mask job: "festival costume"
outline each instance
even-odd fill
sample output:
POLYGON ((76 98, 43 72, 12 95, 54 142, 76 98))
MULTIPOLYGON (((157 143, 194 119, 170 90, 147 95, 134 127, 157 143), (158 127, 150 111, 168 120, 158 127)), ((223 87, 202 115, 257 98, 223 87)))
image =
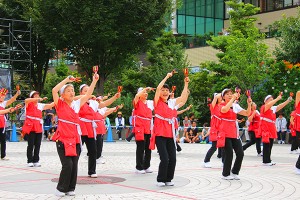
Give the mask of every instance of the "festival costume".
MULTIPOLYGON (((1 114, 0 117, 0 134, 1 150, 1 159, 5 157, 6 155, 6 130, 5 132, 6 124, 6 120, 7 120, 5 116, 5 114, 1 114)), ((0 103, 0 110, 5 110, 5 109, 7 102, 8 101, 4 101, 0 103)))

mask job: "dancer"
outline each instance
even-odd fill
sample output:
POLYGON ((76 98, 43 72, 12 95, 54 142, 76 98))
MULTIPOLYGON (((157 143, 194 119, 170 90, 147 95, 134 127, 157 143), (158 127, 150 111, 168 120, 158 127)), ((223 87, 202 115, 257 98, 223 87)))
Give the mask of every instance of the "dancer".
POLYGON ((289 126, 291 134, 291 152, 289 153, 293 154, 297 154, 298 153, 299 143, 299 139, 296 138, 295 122, 296 114, 296 110, 295 110, 291 113, 290 122, 290 126, 289 126))
POLYGON ((154 121, 154 132, 151 138, 150 147, 152 149, 154 149, 156 144, 159 154, 160 158, 160 162, 158 171, 157 182, 157 186, 161 187, 166 186, 172 186, 175 184, 172 181, 174 174, 176 163, 176 147, 175 124, 177 113, 176 107, 180 104, 184 105, 186 103, 188 95, 188 87, 189 79, 187 76, 184 80, 184 88, 180 97, 173 99, 169 101, 168 100, 170 94, 170 90, 169 86, 164 82, 174 74, 168 73, 166 77, 160 82, 156 90, 154 101, 155 120, 154 121))
POLYGON ((153 104, 153 100, 147 100, 148 94, 152 89, 150 86, 145 88, 139 88, 135 97, 133 101, 134 110, 133 121, 133 132, 135 136, 136 146, 136 173, 141 174, 150 173, 154 172, 150 169, 151 153, 151 149, 149 149, 150 140, 153 123, 152 118, 152 112, 154 108, 153 104))
POLYGON ((211 114, 210 131, 210 135, 209 139, 212 143, 212 145, 210 149, 208 151, 205 157, 203 165, 206 168, 211 168, 211 166, 210 159, 217 149, 217 138, 218 130, 220 122, 220 110, 219 106, 222 101, 221 93, 214 93, 214 97, 212 103, 209 105, 211 114))
POLYGON ((250 97, 247 100, 248 107, 246 111, 238 105, 235 101, 240 97, 240 93, 236 93, 232 94, 232 89, 224 89, 221 94, 222 98, 223 98, 224 102, 220 104, 220 114, 221 122, 219 128, 219 132, 217 144, 217 147, 224 147, 224 162, 222 176, 223 174, 223 179, 228 180, 239 180, 240 178, 238 177, 241 167, 244 154, 241 141, 239 135, 237 120, 237 114, 245 116, 249 115, 251 111, 251 105, 252 101, 250 97), (233 157, 233 150, 235 151, 236 157, 234 164, 232 169, 231 169, 233 157))
MULTIPOLYGON (((5 129, 6 125, 6 119, 5 115, 7 112, 3 113, 5 114, 0 114, 0 133, 1 151, 1 160, 9 160, 6 156, 6 133, 5 129)), ((21 92, 19 89, 13 97, 8 100, 5 101, 5 98, 8 92, 8 90, 4 88, 3 87, 0 91, 0 110, 5 110, 5 108, 15 102, 17 98, 21 93, 21 92)))
POLYGON ((261 136, 258 131, 260 120, 260 115, 259 111, 256 110, 257 107, 255 103, 253 101, 251 107, 251 112, 248 118, 249 124, 250 122, 248 129, 248 133, 250 137, 250 141, 243 145, 243 149, 244 151, 249 147, 254 144, 256 144, 257 155, 260 156, 262 156, 261 152, 261 136))
POLYGON ((77 180, 78 162, 79 156, 81 152, 81 140, 80 136, 81 132, 79 124, 79 118, 78 114, 81 107, 87 102, 90 97, 99 78, 98 74, 93 75, 93 80, 86 94, 77 100, 74 100, 75 93, 73 85, 66 83, 73 82, 74 78, 70 76, 65 79, 58 84, 52 89, 52 93, 58 118, 58 127, 56 131, 54 136, 52 137, 53 141, 56 141, 57 150, 62 166, 56 192, 55 193, 56 196, 62 197, 66 195, 75 196, 75 189, 77 180), (58 93, 60 93, 61 97, 60 99, 58 93))
POLYGON ((272 162, 271 157, 271 152, 273 144, 275 138, 277 138, 277 133, 275 124, 276 116, 276 112, 280 111, 283 108, 290 102, 292 101, 292 97, 289 97, 286 101, 276 106, 273 105, 283 98, 281 92, 280 95, 275 99, 273 99, 272 95, 267 95, 264 100, 264 105, 261 106, 260 113, 261 117, 261 121, 259 129, 259 134, 263 135, 262 136, 263 148, 263 165, 266 166, 271 166, 277 164, 274 162, 272 162))
MULTIPOLYGON (((300 92, 299 90, 296 94, 295 106, 296 110, 295 117, 294 129, 296 130, 296 139, 299 143, 300 135, 300 92)), ((296 174, 300 175, 300 154, 296 163, 296 174)))
POLYGON ((25 99, 26 117, 24 124, 22 128, 22 133, 24 134, 28 134, 27 159, 27 166, 30 167, 41 167, 41 164, 39 162, 40 158, 39 156, 42 137, 43 131, 43 124, 42 111, 44 110, 51 109, 54 105, 54 103, 49 104, 39 103, 39 102, 47 100, 47 97, 41 98, 40 99, 39 92, 35 91, 32 91, 29 96, 29 98, 25 99))

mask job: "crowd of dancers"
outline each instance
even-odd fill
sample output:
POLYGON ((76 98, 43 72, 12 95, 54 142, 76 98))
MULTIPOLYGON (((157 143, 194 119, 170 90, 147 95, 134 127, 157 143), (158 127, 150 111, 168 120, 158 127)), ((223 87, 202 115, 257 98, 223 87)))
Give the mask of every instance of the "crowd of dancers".
MULTIPOLYGON (((27 135, 28 144, 27 151, 27 167, 40 167, 39 156, 43 130, 42 111, 54 107, 58 117, 58 127, 52 138, 55 143, 62 167, 55 195, 61 197, 66 195, 75 196, 79 157, 84 144, 87 148, 88 160, 88 177, 97 178, 96 167, 97 162, 101 159, 103 146, 103 137, 106 132, 105 118, 112 113, 117 112, 123 105, 107 108, 121 96, 121 89, 111 98, 96 97, 92 95, 96 84, 100 76, 95 71, 91 85, 82 84, 79 89, 80 95, 76 96, 74 87, 71 83, 78 80, 70 75, 52 88, 53 102, 48 104, 42 103, 47 98, 41 98, 37 91, 32 91, 25 101, 26 118, 21 132, 27 135)), ((279 105, 275 105, 282 97, 282 93, 274 99, 271 95, 266 96, 259 113, 255 104, 249 95, 247 99, 247 109, 242 108, 237 102, 241 95, 239 91, 234 92, 230 89, 225 89, 220 93, 215 93, 210 106, 211 115, 210 130, 210 140, 212 144, 204 159, 204 167, 211 168, 210 159, 218 147, 222 154, 223 167, 222 178, 228 180, 240 180, 239 176, 245 151, 251 144, 256 144, 258 154, 262 154, 263 159, 262 163, 266 166, 272 166, 276 164, 271 159, 271 152, 274 140, 278 136, 275 125, 276 113, 292 101, 292 96, 279 105), (237 120, 237 115, 247 116, 250 123, 249 130, 251 140, 243 146, 239 136, 237 120), (236 158, 232 167, 233 155, 234 150, 236 158), (261 149, 261 141, 263 145, 263 153, 261 149)), ((173 181, 176 164, 176 151, 179 147, 176 140, 176 134, 178 127, 177 115, 184 111, 177 110, 186 104, 189 94, 188 86, 190 81, 186 73, 183 82, 184 86, 180 97, 174 97, 171 88, 165 83, 175 73, 171 72, 166 75, 156 88, 149 87, 139 88, 133 100, 132 124, 136 142, 136 174, 153 173, 150 167, 151 159, 151 152, 156 146, 160 159, 156 182, 157 187, 174 186, 173 181), (155 91, 154 100, 148 100, 149 91, 155 91)), ((5 114, 12 112, 21 107, 20 105, 11 108, 5 109, 14 102, 21 93, 19 89, 11 99, 4 101, 7 91, 3 88, 0 92, 0 132, 5 133, 5 114)), ((300 92, 298 90, 295 101, 295 110, 291 115, 291 128, 294 148, 298 148, 300 140, 300 92)), ((5 149, 5 138, 1 138, 1 159, 7 160, 5 149)), ((300 175, 300 155, 296 165, 296 173, 300 175)))

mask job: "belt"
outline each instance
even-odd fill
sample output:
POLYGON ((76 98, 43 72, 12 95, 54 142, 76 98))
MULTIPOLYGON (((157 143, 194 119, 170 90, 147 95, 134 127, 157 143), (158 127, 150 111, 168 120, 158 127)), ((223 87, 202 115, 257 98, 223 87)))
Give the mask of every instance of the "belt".
POLYGON ((220 119, 228 122, 233 122, 236 124, 236 128, 237 130, 236 129, 237 138, 238 140, 239 136, 239 128, 237 120, 234 120, 223 118, 220 119))
POLYGON ((175 148, 176 149, 177 147, 176 142, 176 138, 175 123, 175 119, 176 119, 175 117, 171 118, 165 118, 157 114, 155 114, 155 117, 162 120, 166 121, 170 124, 172 125, 172 131, 173 137, 175 148))
POLYGON ((227 118, 222 118, 220 119, 225 121, 232 122, 236 122, 236 120, 226 119, 227 118))
POLYGON ((270 123, 274 123, 275 125, 275 121, 272 120, 268 118, 262 117, 261 116, 261 120, 262 120, 266 121, 270 123))
POLYGON ((294 113, 298 116, 300 116, 300 114, 298 113, 294 113))
POLYGON ((78 135, 79 135, 80 143, 81 148, 82 148, 82 144, 81 137, 82 134, 81 129, 79 124, 77 123, 62 119, 58 119, 58 121, 69 124, 75 125, 76 126, 78 135))
POLYGON ((135 120, 136 122, 135 118, 143 119, 144 120, 151 121, 150 128, 151 134, 153 130, 153 119, 151 118, 147 118, 136 115, 134 116, 133 117, 133 125, 135 128, 135 120))
POLYGON ((44 132, 43 121, 43 119, 35 117, 34 117, 27 115, 26 117, 30 119, 40 121, 40 123, 42 126, 42 132, 44 132))
POLYGON ((96 131, 97 125, 95 121, 96 120, 92 120, 84 118, 79 118, 81 121, 89 123, 92 123, 93 130, 94 136, 95 141, 97 137, 97 132, 96 131))
POLYGON ((219 120, 221 120, 221 118, 219 118, 219 117, 215 115, 211 115, 211 119, 214 117, 218 119, 219 120))

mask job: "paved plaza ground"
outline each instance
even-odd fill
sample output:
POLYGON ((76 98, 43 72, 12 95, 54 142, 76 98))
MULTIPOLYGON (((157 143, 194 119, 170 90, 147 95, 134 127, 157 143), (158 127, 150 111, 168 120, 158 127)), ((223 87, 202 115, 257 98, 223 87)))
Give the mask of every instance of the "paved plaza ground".
MULTIPOLYGON (((106 164, 98 164, 97 169, 98 179, 92 179, 87 177, 87 167, 86 150, 85 145, 79 161, 79 182, 84 183, 94 183, 92 184, 77 184, 75 197, 64 197, 60 199, 96 199, 128 200, 143 199, 141 200, 159 199, 235 199, 300 199, 300 175, 296 175, 294 171, 294 166, 299 154, 290 154, 290 144, 281 145, 275 144, 272 154, 273 161, 277 163, 274 167, 261 166, 261 157, 257 157, 255 147, 252 146, 246 151, 240 175, 241 180, 234 180, 230 181, 221 179, 221 161, 214 155, 211 161, 213 168, 209 169, 201 167, 205 154, 211 145, 207 144, 182 144, 182 152, 177 155, 177 163, 174 181, 176 186, 171 186, 160 188, 155 185, 159 161, 159 157, 155 150, 152 154, 151 168, 155 171, 151 174, 135 174, 135 141, 129 143, 121 141, 111 143, 104 143, 104 147, 103 154, 106 160, 106 164)), ((26 154, 27 142, 7 142, 7 156, 11 159, 8 161, 0 161, 0 199, 20 199, 24 200, 31 199, 59 199, 54 194, 57 182, 53 182, 58 178, 61 166, 54 142, 43 141, 40 154, 42 167, 38 167, 32 168, 26 167, 26 154)))

